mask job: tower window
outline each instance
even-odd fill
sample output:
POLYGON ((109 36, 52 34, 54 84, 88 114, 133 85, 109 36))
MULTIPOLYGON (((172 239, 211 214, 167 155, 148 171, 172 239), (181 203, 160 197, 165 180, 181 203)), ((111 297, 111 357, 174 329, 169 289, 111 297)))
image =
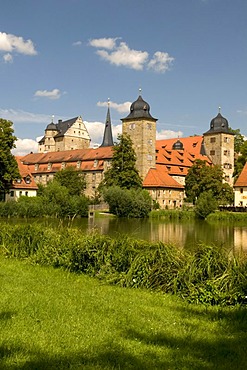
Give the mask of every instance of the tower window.
POLYGON ((224 150, 224 155, 229 156, 230 154, 230 150, 224 150))
POLYGON ((215 155, 215 150, 211 150, 210 153, 210 155, 215 155))
POLYGON ((213 138, 210 138, 210 143, 212 143, 216 142, 216 138, 215 137, 211 137, 213 138))
POLYGON ((224 141, 225 143, 229 143, 230 142, 230 138, 228 137, 224 137, 224 141))

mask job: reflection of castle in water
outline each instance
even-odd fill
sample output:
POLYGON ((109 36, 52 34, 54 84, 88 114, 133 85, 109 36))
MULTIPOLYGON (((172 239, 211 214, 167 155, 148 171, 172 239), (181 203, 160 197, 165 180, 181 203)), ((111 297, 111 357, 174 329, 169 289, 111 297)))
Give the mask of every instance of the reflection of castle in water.
POLYGON ((125 235, 133 238, 147 240, 151 242, 161 241, 165 244, 171 244, 179 247, 180 248, 192 249, 199 244, 214 245, 227 248, 228 249, 241 250, 247 253, 247 227, 244 227, 224 224, 210 224, 204 221, 187 221, 182 222, 154 220, 125 219, 109 218, 97 218, 88 222, 88 231, 98 230, 97 231, 102 234, 107 234, 114 237, 125 235))
POLYGON ((247 252, 247 227, 234 227, 234 246, 236 250, 240 250, 244 252, 247 252))

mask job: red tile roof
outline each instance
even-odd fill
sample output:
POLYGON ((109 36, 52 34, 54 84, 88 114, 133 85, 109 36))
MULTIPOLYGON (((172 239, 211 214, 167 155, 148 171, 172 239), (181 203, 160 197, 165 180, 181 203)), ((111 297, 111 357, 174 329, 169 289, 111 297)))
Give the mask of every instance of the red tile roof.
POLYGON ((156 165, 156 168, 151 168, 145 178, 143 182, 143 187, 147 188, 148 187, 160 187, 165 188, 163 187, 172 188, 182 189, 185 187, 179 183, 175 180, 166 172, 165 167, 160 165, 156 165))
POLYGON ((242 187, 247 186, 247 162, 245 165, 234 185, 234 187, 242 187))
POLYGON ((21 158, 23 157, 16 156, 15 158, 17 162, 20 174, 22 178, 18 182, 18 180, 13 182, 11 188, 14 189, 29 189, 36 190, 39 188, 38 187, 35 182, 31 173, 29 166, 23 164, 21 158), (28 177, 28 182, 27 180, 28 177))
POLYGON ((87 149, 79 149, 63 151, 43 153, 31 153, 23 157, 22 160, 24 164, 47 163, 54 163, 71 162, 84 161, 98 159, 111 159, 113 155, 112 147, 102 147, 95 149, 91 148, 87 149))

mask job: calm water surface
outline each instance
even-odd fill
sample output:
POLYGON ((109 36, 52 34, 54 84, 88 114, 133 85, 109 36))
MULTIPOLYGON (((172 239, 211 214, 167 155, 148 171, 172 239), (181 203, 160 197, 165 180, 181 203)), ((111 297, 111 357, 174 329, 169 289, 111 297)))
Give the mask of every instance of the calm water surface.
MULTIPOLYGON (((222 246, 229 248, 240 249, 247 252, 247 224, 239 224, 219 223, 211 224, 204 221, 165 221, 159 220, 119 219, 107 217, 95 218, 94 220, 86 219, 79 219, 69 223, 69 226, 77 227, 84 233, 96 230, 103 234, 107 234, 114 238, 120 235, 127 235, 134 238, 152 241, 161 241, 165 243, 170 243, 187 249, 191 249, 196 245, 200 243, 211 244, 222 246)), ((57 227, 62 225, 58 220, 47 220, 42 219, 38 220, 15 220, 11 219, 7 221, 14 224, 19 223, 37 223, 57 227)))

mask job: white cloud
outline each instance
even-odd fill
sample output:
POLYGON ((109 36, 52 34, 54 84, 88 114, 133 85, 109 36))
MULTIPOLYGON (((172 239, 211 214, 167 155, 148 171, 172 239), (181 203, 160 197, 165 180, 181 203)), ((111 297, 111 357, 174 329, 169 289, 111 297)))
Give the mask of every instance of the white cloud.
POLYGON ((12 150, 12 154, 18 156, 22 156, 27 154, 31 152, 37 152, 38 150, 38 142, 34 140, 30 139, 22 139, 18 138, 16 142, 15 141, 16 148, 12 150))
POLYGON ((183 132, 181 131, 164 130, 162 130, 156 133, 156 139, 158 140, 162 140, 166 139, 175 138, 177 137, 178 138, 183 136, 183 132))
POLYGON ((237 110, 237 114, 238 113, 242 115, 247 115, 247 111, 245 110, 237 110))
MULTIPOLYGON (((131 110, 130 109, 131 102, 125 102, 121 104, 120 104, 114 102, 110 102, 110 108, 115 110, 119 112, 120 113, 127 113, 131 110)), ((97 102, 97 106, 102 107, 106 107, 108 106, 108 102, 99 102, 101 101, 97 102)))
POLYGON ((29 55, 34 55, 38 54, 33 43, 31 40, 25 40, 21 37, 10 34, 8 34, 4 32, 0 32, 0 51, 11 53, 15 52, 20 54, 29 55))
POLYGON ((74 46, 81 46, 82 44, 82 42, 81 41, 77 41, 72 44, 74 46))
POLYGON ((153 69, 154 71, 162 73, 163 73, 170 69, 169 68, 171 64, 174 60, 174 58, 169 56, 169 55, 170 54, 158 51, 154 54, 154 55, 152 59, 149 61, 148 66, 149 69, 153 69))
MULTIPOLYGON (((91 139, 91 147, 92 147, 97 144, 100 145, 102 144, 103 137, 105 125, 105 123, 97 121, 94 122, 84 121, 84 123, 88 131, 89 135, 91 139)), ((113 126, 112 124, 112 128, 113 140, 116 141, 117 137, 118 134, 122 132, 122 125, 120 124, 116 126, 113 126)))
POLYGON ((107 49, 111 50, 115 48, 116 44, 116 40, 120 38, 98 38, 100 39, 95 39, 89 40, 89 45, 93 47, 107 49))
POLYGON ((50 91, 46 90, 37 90, 34 95, 36 97, 42 97, 47 98, 53 100, 59 99, 61 97, 61 93, 59 89, 54 89, 50 91))
POLYGON ((48 121, 48 124, 51 120, 51 116, 42 114, 36 114, 28 112, 22 110, 6 109, 0 109, 0 116, 5 119, 12 121, 14 124, 23 123, 41 123, 46 126, 48 121))
POLYGON ((131 50, 125 42, 121 42, 117 49, 111 52, 111 53, 105 50, 98 50, 97 53, 99 55, 104 59, 117 66, 123 66, 137 70, 142 70, 144 66, 148 59, 148 53, 145 51, 140 51, 132 49, 131 50))
POLYGON ((167 71, 174 60, 168 53, 160 51, 155 52, 151 60, 149 57, 149 53, 145 51, 130 49, 127 43, 123 42, 117 43, 120 38, 102 38, 98 39, 94 39, 89 41, 89 45, 97 48, 98 50, 96 52, 101 58, 109 62, 114 65, 119 66, 124 66, 136 70, 143 70, 144 68, 155 71, 159 73, 163 73, 167 71))
POLYGON ((8 53, 4 55, 3 58, 5 63, 12 63, 13 62, 13 58, 11 54, 9 53, 8 53))

